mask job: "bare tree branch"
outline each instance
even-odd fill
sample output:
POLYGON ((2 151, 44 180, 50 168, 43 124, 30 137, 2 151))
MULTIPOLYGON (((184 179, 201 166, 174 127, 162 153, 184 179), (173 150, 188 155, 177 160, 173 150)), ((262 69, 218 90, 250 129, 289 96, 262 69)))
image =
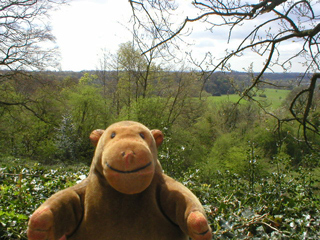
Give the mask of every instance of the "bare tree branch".
POLYGON ((320 135, 318 127, 310 122, 308 119, 309 114, 313 100, 313 96, 315 91, 316 85, 317 80, 320 78, 320 73, 314 73, 311 79, 311 82, 308 88, 303 90, 298 93, 292 101, 290 107, 290 111, 291 113, 294 117, 303 127, 303 132, 304 138, 309 147, 312 148, 311 144, 309 143, 307 134, 307 130, 309 130, 319 135, 320 135), (300 116, 299 118, 294 110, 294 106, 296 102, 304 93, 308 93, 307 102, 305 106, 304 111, 302 118, 301 120, 300 116))
POLYGON ((249 26, 248 32, 233 51, 227 51, 223 57, 217 57, 211 61, 211 72, 203 69, 204 60, 199 62, 189 54, 190 61, 204 73, 201 77, 204 85, 213 72, 220 70, 232 70, 231 60, 242 55, 251 50, 264 60, 263 66, 257 74, 253 77, 252 82, 242 93, 239 101, 244 97, 250 98, 250 91, 262 84, 271 84, 261 79, 267 70, 273 71, 274 66, 281 67, 284 71, 288 71, 293 60, 301 57, 305 57, 305 71, 304 76, 312 75, 307 88, 296 95, 291 104, 290 110, 293 117, 282 119, 270 113, 281 122, 296 120, 303 126, 305 140, 309 146, 307 132, 310 131, 319 135, 319 129, 308 120, 315 89, 316 80, 319 78, 320 64, 320 15, 316 6, 317 1, 309 0, 292 1, 286 0, 262 0, 255 4, 249 4, 245 1, 219 0, 202 1, 198 0, 193 1, 194 17, 185 16, 177 25, 175 12, 180 6, 165 8, 174 5, 174 1, 129 0, 134 15, 137 31, 141 27, 151 33, 151 27, 156 33, 157 37, 151 47, 147 46, 143 51, 143 55, 164 45, 169 49, 170 44, 179 39, 188 29, 191 23, 198 22, 211 26, 209 31, 219 27, 229 28, 227 41, 232 41, 232 33, 248 22, 255 20, 255 26, 249 26), (280 58, 282 54, 281 46, 290 41, 295 41, 301 48, 292 53, 287 59, 280 58), (309 94, 301 117, 294 112, 295 101, 305 94, 309 94))

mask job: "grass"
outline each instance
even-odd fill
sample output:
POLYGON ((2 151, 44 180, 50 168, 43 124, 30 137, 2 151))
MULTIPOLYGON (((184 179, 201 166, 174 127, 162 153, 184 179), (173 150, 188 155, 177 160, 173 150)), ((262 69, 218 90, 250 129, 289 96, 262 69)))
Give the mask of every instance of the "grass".
POLYGON ((290 92, 290 90, 269 89, 264 89, 257 92, 257 97, 255 97, 256 100, 261 101, 266 100, 270 105, 273 109, 279 108, 284 100, 285 100, 287 96, 290 92), (266 97, 259 97, 260 94, 265 94, 266 97))
MULTIPOLYGON (((255 93, 256 97, 254 97, 254 99, 260 102, 263 106, 273 108, 271 109, 276 109, 280 107, 282 103, 290 92, 290 90, 273 89, 267 88, 268 89, 259 90, 255 93)), ((226 102, 226 101, 231 102, 235 102, 239 101, 240 97, 238 94, 229 94, 231 95, 214 96, 208 97, 207 101, 209 101, 209 103, 213 103, 226 102)), ((241 103, 245 102, 247 101, 243 99, 242 98, 241 103)))

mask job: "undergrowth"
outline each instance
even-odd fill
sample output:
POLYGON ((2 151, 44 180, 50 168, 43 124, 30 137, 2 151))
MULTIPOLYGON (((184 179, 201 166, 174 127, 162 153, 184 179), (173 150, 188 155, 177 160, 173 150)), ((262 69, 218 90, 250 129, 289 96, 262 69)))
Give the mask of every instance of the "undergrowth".
MULTIPOLYGON (((200 171, 196 169, 189 169, 178 179, 196 194, 205 207, 214 235, 214 239, 320 239, 320 231, 319 195, 314 194, 314 179, 303 169, 297 169, 295 173, 283 176, 279 173, 273 173, 253 184, 236 174, 216 172, 212 179, 204 181, 200 171)), ((89 171, 89 167, 45 167, 37 163, 30 164, 22 163, 18 159, 6 164, 2 163, 0 170, 0 239, 26 239, 26 231, 28 219, 34 210, 47 198, 57 191, 73 185, 86 177, 89 171)))
POLYGON ((274 173, 256 183, 253 190, 249 181, 242 179, 236 174, 217 172, 215 178, 212 179, 210 184, 206 183, 201 183, 201 174, 195 170, 191 170, 183 176, 185 177, 181 181, 198 196, 204 205, 211 223, 214 234, 214 239, 291 239, 320 239, 320 232, 319 195, 314 194, 314 185, 306 182, 302 172, 298 173, 300 177, 295 173, 295 177, 283 176, 280 184, 278 174, 274 173))

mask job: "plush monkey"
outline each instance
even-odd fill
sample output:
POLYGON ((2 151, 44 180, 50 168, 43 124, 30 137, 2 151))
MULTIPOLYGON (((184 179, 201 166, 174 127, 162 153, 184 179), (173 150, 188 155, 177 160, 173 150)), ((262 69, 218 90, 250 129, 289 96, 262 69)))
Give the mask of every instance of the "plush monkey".
POLYGON ((163 133, 159 130, 150 130, 140 123, 129 121, 124 121, 113 124, 105 130, 96 130, 91 133, 90 139, 96 146, 95 152, 88 177, 80 183, 74 186, 58 192, 52 196, 33 213, 29 221, 27 233, 29 240, 63 240, 67 239, 78 240, 186 240, 190 238, 197 240, 210 240, 212 234, 206 218, 204 210, 198 199, 184 186, 163 173, 161 166, 157 158, 157 149, 163 141, 163 133))

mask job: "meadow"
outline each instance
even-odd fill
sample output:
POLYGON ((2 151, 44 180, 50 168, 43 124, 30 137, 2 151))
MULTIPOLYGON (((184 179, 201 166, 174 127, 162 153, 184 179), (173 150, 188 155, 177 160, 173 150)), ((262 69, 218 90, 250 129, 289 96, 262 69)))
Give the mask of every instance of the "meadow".
MULTIPOLYGON (((275 109, 279 108, 290 92, 290 90, 278 89, 267 88, 265 89, 256 91, 254 96, 253 99, 263 104, 263 106, 267 107, 267 109, 275 109)), ((235 103, 239 101, 240 98, 238 94, 229 94, 231 95, 212 96, 208 97, 207 100, 209 104, 215 103, 224 102, 226 101, 235 103)), ((248 101, 246 99, 242 99, 239 103, 244 103, 248 101)))

